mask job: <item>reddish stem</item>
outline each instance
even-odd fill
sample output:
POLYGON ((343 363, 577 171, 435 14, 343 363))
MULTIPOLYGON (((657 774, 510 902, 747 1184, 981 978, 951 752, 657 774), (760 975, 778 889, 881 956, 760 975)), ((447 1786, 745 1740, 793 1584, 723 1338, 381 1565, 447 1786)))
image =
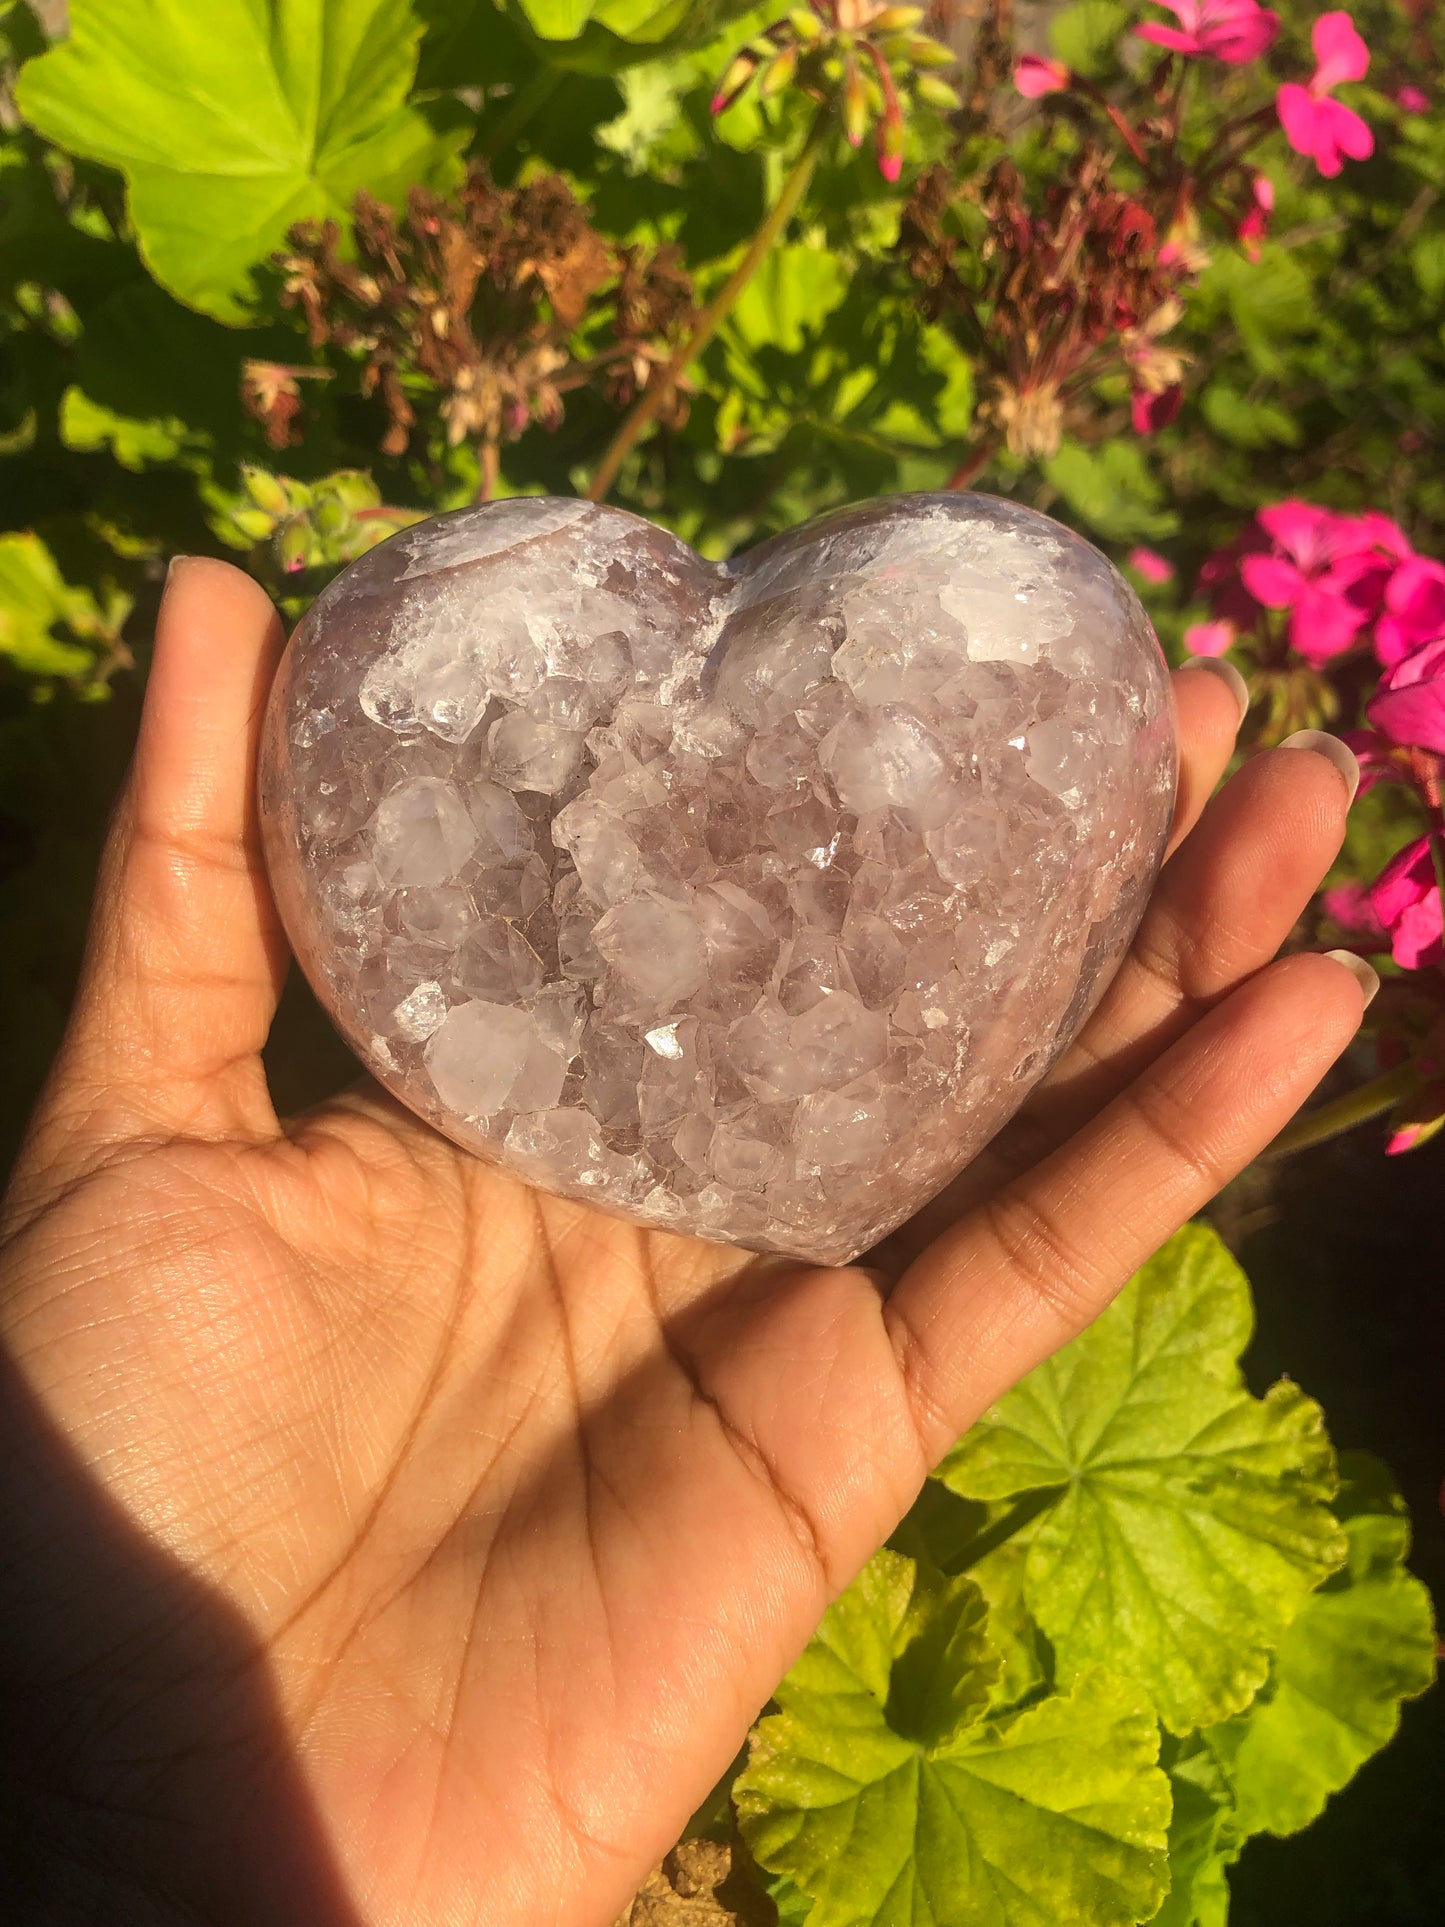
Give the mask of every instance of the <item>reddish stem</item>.
POLYGON ((946 487, 950 490, 965 490, 987 469, 997 451, 997 438, 985 438, 966 455, 949 478, 946 487))

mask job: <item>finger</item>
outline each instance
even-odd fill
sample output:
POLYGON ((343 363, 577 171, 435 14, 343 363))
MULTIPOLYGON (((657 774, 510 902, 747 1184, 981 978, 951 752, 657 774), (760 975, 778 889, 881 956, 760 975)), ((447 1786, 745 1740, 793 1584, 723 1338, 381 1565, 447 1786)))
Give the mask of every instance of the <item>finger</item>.
POLYGON ((1366 1000, 1363 980, 1341 956, 1301 955, 1278 962, 1234 993, 1058 1151, 942 1235, 905 1273, 887 1303, 886 1316, 931 1463, 1013 1382, 1096 1318, 1138 1266, 1275 1137, 1355 1034, 1366 1000))
POLYGON ((1359 772, 1353 754, 1337 739, 1312 731, 1250 761, 1214 799, 1164 870, 1127 956, 1093 1018, 1057 1067, 1045 1102, 1056 1141, 1125 1086, 1205 1012, 1274 956, 1294 927, 1341 847, 1359 772))
POLYGON ((1209 803, 1197 826, 1165 866, 1132 946, 1095 1014, 1018 1115, 914 1220, 893 1235, 879 1257, 896 1273, 977 1201, 1051 1153, 1225 995, 1275 956, 1340 848, 1352 789, 1349 772, 1354 760, 1345 745, 1307 732, 1304 744, 1254 757, 1209 803))
POLYGON ((1249 708, 1248 688, 1238 670, 1222 658, 1196 657, 1171 676, 1179 754, 1179 774, 1168 850, 1171 854, 1194 828, 1235 752, 1238 730, 1249 708))
POLYGON ((72 1080, 98 1096, 86 1113, 97 1131, 163 1128, 213 1134, 275 1131, 259 1057, 277 1003, 287 955, 262 866, 255 798, 255 767, 264 702, 284 638, 277 615, 260 587, 235 567, 207 558, 181 558, 173 565, 163 597, 136 750, 103 857, 85 967, 53 1085, 72 1080))

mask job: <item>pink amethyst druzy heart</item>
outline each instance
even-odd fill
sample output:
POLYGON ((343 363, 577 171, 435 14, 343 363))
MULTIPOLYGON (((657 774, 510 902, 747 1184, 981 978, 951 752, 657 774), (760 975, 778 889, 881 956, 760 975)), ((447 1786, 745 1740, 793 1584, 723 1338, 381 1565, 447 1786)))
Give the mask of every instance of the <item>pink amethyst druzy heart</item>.
POLYGON ((929 1200, 1002 1126, 1080 1026, 1129 945, 1160 860, 1174 797, 1175 751, 1166 667, 1140 604, 1106 558, 1057 523, 1013 503, 974 494, 907 495, 838 511, 718 566, 642 518, 573 499, 521 498, 438 517, 396 536, 348 568, 321 595, 293 637, 269 703, 262 763, 262 813, 270 875, 291 942, 320 1000, 382 1085, 456 1142, 545 1188, 649 1224, 825 1262, 851 1259, 929 1200))

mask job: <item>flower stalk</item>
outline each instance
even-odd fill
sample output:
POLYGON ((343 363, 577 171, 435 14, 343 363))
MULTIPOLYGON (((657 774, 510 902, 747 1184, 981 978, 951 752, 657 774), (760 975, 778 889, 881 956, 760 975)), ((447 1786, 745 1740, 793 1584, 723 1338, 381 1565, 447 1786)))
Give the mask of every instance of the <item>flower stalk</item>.
POLYGON ((629 454, 643 433, 660 414, 686 372, 709 345, 764 260, 787 229, 810 184, 829 128, 829 116, 820 110, 798 156, 735 269, 673 353, 659 375, 638 398, 618 428, 601 459, 587 491, 587 499, 597 503, 605 500, 629 454))

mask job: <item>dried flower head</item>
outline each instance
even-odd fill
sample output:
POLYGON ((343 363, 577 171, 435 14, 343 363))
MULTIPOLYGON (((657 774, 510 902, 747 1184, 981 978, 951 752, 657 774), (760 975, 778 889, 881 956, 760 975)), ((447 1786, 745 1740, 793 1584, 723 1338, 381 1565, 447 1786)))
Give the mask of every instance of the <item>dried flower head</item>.
MULTIPOLYGON (((355 255, 346 254, 336 222, 298 224, 279 263, 284 278, 282 300, 304 313, 313 349, 332 348, 360 363, 362 393, 380 398, 387 415, 382 451, 398 457, 410 447, 419 409, 432 398, 448 444, 474 442, 481 452, 484 494, 495 485, 499 448, 533 424, 553 429, 561 422, 566 394, 590 383, 622 407, 646 387, 696 314, 692 288, 674 250, 621 247, 596 229, 587 210, 558 175, 541 175, 516 188, 500 188, 476 165, 454 196, 413 189, 402 218, 363 192, 355 204, 355 255)), ((685 396, 669 401, 675 419, 686 407, 685 396)), ((290 406, 283 390, 272 411, 290 406)))

